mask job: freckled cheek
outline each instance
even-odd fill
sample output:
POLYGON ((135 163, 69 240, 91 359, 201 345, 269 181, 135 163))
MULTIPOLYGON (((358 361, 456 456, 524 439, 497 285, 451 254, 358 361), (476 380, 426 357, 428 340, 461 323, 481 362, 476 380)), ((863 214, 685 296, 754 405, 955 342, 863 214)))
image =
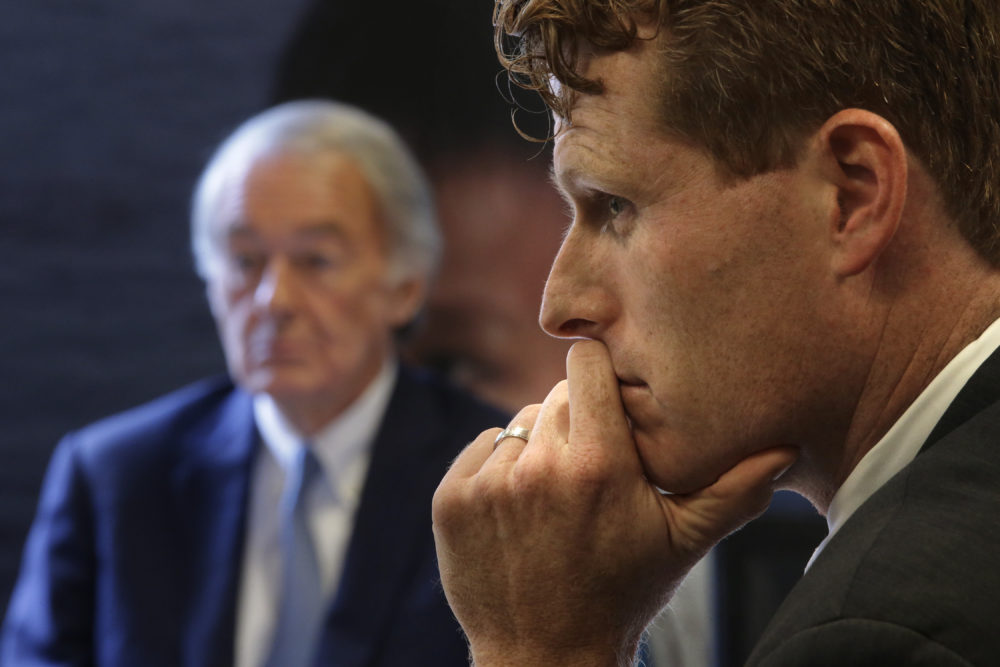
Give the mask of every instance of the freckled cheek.
MULTIPOLYGON (((660 264, 646 268, 647 274, 656 277, 651 284, 649 311, 660 314, 660 326, 665 326, 677 335, 699 338, 713 335, 733 312, 740 309, 744 299, 741 293, 746 288, 747 272, 742 271, 730 248, 720 245, 696 247, 692 245, 662 252, 660 264)), ((689 344, 698 340, 688 340, 689 344)))
POLYGON ((711 319, 711 298, 706 289, 707 278, 704 272, 692 265, 677 264, 672 262, 637 264, 636 279, 622 286, 623 310, 632 321, 639 336, 650 344, 665 346, 667 354, 679 345, 691 344, 688 335, 694 335, 706 319, 711 319))

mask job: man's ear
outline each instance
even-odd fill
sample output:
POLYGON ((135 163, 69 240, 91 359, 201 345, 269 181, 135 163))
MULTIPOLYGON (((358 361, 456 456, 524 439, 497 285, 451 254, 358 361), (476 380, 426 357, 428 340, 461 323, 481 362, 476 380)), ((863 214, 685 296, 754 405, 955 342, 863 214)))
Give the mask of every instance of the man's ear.
POLYGON ((895 127, 883 117, 865 110, 845 109, 831 116, 819 130, 818 135, 836 191, 836 210, 830 217, 830 237, 833 243, 832 267, 838 276, 845 277, 860 273, 870 266, 891 241, 900 223, 907 194, 908 170, 906 149, 895 127))

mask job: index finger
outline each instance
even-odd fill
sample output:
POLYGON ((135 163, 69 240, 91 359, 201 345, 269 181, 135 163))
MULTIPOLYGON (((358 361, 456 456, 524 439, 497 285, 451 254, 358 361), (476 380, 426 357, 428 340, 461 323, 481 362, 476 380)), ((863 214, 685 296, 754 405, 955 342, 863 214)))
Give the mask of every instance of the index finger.
POLYGON ((567 371, 570 413, 569 439, 574 448, 592 446, 615 441, 629 435, 629 429, 621 399, 618 380, 613 368, 609 352, 602 342, 591 340, 576 342, 569 351, 567 359, 567 371))

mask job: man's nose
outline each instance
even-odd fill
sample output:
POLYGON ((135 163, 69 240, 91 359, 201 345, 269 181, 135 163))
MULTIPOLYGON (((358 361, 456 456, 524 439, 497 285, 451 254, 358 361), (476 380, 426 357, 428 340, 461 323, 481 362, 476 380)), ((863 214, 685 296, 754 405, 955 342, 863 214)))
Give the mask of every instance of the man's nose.
POLYGON ((600 338, 603 331, 610 323, 615 314, 614 300, 607 284, 609 266, 595 255, 584 235, 571 228, 556 257, 545 286, 539 324, 550 335, 561 338, 600 338))
POLYGON ((280 256, 269 259, 254 293, 254 303, 260 309, 272 313, 281 313, 289 311, 292 307, 297 297, 298 289, 294 269, 288 261, 280 256))

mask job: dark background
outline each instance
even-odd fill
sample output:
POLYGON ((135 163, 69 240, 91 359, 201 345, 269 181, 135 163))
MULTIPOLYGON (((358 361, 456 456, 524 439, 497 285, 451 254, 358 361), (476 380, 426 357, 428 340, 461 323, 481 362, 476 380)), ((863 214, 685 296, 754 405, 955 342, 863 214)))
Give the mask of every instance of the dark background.
POLYGON ((0 603, 5 610, 47 460, 58 438, 66 431, 147 400, 199 377, 225 370, 188 248, 188 197, 202 164, 216 143, 241 120, 268 105, 277 59, 306 3, 302 0, 189 0, 124 2, 105 0, 0 1, 0 302, 0 603))

